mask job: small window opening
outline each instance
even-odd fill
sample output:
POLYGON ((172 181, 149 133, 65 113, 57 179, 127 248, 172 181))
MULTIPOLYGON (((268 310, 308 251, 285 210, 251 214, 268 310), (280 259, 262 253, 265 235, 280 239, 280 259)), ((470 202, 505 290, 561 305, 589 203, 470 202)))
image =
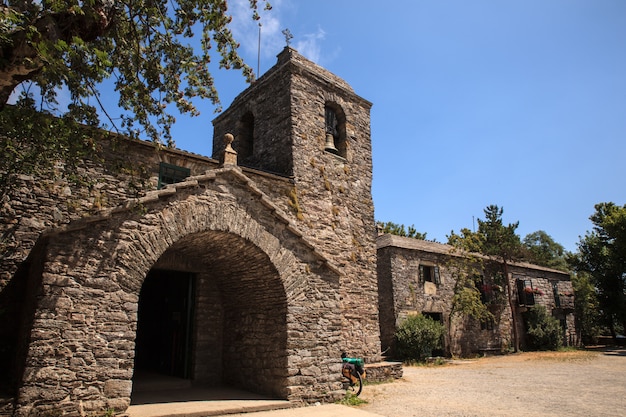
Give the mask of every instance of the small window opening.
POLYGON ((493 300, 494 296, 494 292, 493 285, 491 285, 485 280, 484 276, 474 276, 474 280, 478 285, 481 297, 481 303, 487 304, 493 300))
POLYGON ((443 323, 443 314, 440 312, 422 312, 422 315, 433 320, 434 321, 438 322, 443 323))
POLYGON ((419 267, 419 274, 421 282, 432 282, 438 285, 440 284, 440 275, 439 266, 433 266, 420 264, 419 267))
POLYGON ((237 151, 239 161, 243 164, 250 163, 254 152, 254 117, 252 113, 248 111, 241 119, 238 124, 237 135, 233 144, 233 148, 237 151))
POLYGON ((162 162, 161 161, 159 169, 159 174, 158 189, 162 188, 166 185, 184 181, 188 177, 190 176, 190 169, 162 162))
POLYGON ((552 284, 553 294, 555 302, 555 308, 560 308, 561 306, 561 301, 558 288, 558 284, 557 282, 553 282, 552 284))
POLYGON ((325 106, 325 142, 324 151, 338 155, 344 158, 346 157, 347 150, 346 133, 346 119, 343 110, 335 103, 327 103, 325 106))
POLYGON ((495 324, 494 319, 490 317, 489 318, 483 319, 480 320, 481 331, 482 330, 494 330, 495 324))
POLYGON ((517 279, 516 284, 518 292, 518 301, 520 305, 525 306, 531 306, 535 304, 534 293, 533 285, 531 280, 517 279))

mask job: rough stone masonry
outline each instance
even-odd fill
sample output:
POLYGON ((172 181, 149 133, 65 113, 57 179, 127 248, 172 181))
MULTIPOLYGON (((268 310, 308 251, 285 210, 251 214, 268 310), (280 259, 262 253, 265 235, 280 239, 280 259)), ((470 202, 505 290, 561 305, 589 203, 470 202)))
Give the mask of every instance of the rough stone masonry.
POLYGON ((279 55, 277 64, 233 101, 232 105, 214 121, 213 159, 110 135, 101 138, 101 159, 86 161, 82 172, 94 181, 79 186, 59 178, 24 178, 17 198, 2 202, 3 255, 0 282, 2 308, 9 317, 0 327, 7 355, 1 362, 9 397, 1 407, 6 415, 81 415, 109 409, 125 410, 142 375, 165 374, 204 384, 228 384, 281 398, 304 402, 332 400, 343 394, 339 375, 341 351, 365 358, 368 363, 380 362, 375 226, 371 191, 372 171, 369 102, 357 96, 347 83, 286 47, 279 55), (224 156, 226 132, 234 135, 233 152, 224 156))

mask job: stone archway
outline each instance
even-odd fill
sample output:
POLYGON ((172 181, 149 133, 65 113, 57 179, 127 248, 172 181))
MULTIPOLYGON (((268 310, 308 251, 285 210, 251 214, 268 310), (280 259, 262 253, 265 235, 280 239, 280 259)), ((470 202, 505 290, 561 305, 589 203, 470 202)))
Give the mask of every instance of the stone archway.
POLYGON ((139 368, 189 379, 199 383, 215 385, 225 384, 272 396, 284 396, 286 384, 286 326, 287 300, 280 276, 266 254, 250 242, 232 233, 206 231, 184 237, 169 248, 157 261, 143 285, 139 301, 138 328, 135 363, 135 377, 139 368), (166 299, 160 306, 151 306, 156 300, 141 299, 148 296, 166 299), (141 344, 152 344, 146 349, 141 344))
MULTIPOLYGON (((17 411, 24 414, 63 410, 80 413, 110 409, 123 410, 130 404, 140 292, 147 275, 154 268, 193 272, 201 282, 213 283, 222 300, 223 320, 230 328, 223 336, 221 364, 209 368, 220 370, 221 375, 212 375, 205 369, 193 370, 201 378, 225 381, 286 399, 310 401, 333 397, 333 391, 341 387, 337 379, 327 373, 337 365, 342 322, 339 294, 339 278, 336 268, 329 264, 265 196, 244 182, 245 178, 235 172, 235 179, 217 181, 215 174, 205 176, 200 187, 196 180, 173 190, 164 190, 148 201, 138 210, 126 209, 113 211, 107 216, 75 223, 66 229, 47 236, 47 252, 41 276, 41 291, 34 316, 17 411), (212 268, 220 273, 211 276, 212 268)), ((201 356, 204 348, 196 347, 195 354, 201 356)))

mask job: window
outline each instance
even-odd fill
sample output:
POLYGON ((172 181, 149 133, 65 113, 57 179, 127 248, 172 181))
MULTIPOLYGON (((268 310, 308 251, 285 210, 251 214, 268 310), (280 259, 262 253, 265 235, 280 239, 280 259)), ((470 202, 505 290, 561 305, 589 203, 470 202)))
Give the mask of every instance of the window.
POLYGON ((434 266, 419 264, 419 277, 422 282, 432 282, 438 285, 440 284, 440 272, 438 266, 434 266))
POLYGON ((340 156, 346 158, 347 147, 346 140, 346 118, 342 108, 338 104, 331 102, 327 102, 324 109, 325 119, 325 143, 324 150, 326 151, 340 156))
POLYGON ((561 302, 558 287, 558 282, 553 282, 552 284, 553 294, 555 302, 555 308, 560 308, 561 306, 561 302))
POLYGON ((175 183, 183 181, 190 176, 190 169, 162 162, 160 163, 159 176, 158 189, 162 188, 166 185, 175 183))
POLYGON ((481 301, 485 304, 490 304, 498 301, 499 297, 502 295, 503 289, 501 285, 495 283, 494 281, 499 282, 495 280, 502 280, 501 276, 497 275, 492 278, 487 278, 482 275, 474 275, 474 282, 476 286, 479 290, 481 295, 481 301))
POLYGON ((239 162, 244 164, 249 163, 253 155, 254 151, 254 117, 252 113, 248 111, 241 119, 238 124, 236 137, 233 146, 238 155, 239 162))
POLYGON ((534 296, 534 292, 531 280, 517 279, 516 283, 518 294, 518 299, 519 305, 526 306, 531 306, 535 304, 534 296))
POLYGON ((495 326, 495 324, 494 319, 490 317, 491 318, 488 318, 480 320, 480 322, 481 330, 494 330, 495 326))
POLYGON ((439 312, 422 312, 422 315, 435 321, 443 324, 443 314, 439 312))
POLYGON ((492 285, 488 284, 483 276, 475 276, 474 279, 475 284, 478 286, 480 292, 481 298, 481 302, 485 304, 489 303, 493 298, 493 290, 492 285))

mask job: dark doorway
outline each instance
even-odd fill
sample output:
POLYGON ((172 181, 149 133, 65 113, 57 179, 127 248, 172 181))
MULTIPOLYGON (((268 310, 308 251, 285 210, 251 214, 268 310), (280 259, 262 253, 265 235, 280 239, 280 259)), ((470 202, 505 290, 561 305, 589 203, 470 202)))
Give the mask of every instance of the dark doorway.
MULTIPOLYGON (((442 324, 444 324, 443 318, 443 314, 439 312, 422 312, 423 316, 424 316, 442 324)), ((442 341, 442 346, 444 346, 444 348, 440 349, 433 349, 432 354, 433 357, 441 357, 445 355, 445 336, 442 336, 441 343, 442 341)))
POLYGON ((192 377, 191 370, 192 329, 193 325, 195 278, 193 274, 185 272, 164 270, 151 270, 144 282, 139 296, 138 321, 135 354, 135 371, 147 371, 175 377, 188 379, 192 377))

